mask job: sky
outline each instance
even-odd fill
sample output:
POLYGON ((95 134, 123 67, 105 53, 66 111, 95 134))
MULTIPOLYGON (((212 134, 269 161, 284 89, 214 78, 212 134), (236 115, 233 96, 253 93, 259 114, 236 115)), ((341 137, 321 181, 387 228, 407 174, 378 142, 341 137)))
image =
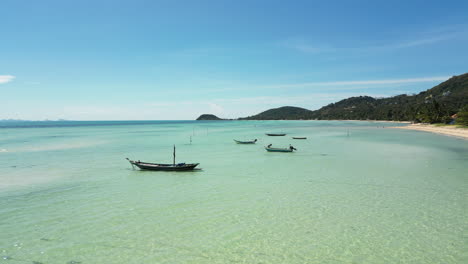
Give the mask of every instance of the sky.
POLYGON ((431 88, 453 76, 468 72, 468 1, 358 1, 274 1, 237 0, 233 1, 182 1, 56 0, 0 0, 0 119, 53 120, 57 119, 80 120, 193 120, 201 114, 210 113, 225 118, 245 117, 273 108, 284 106, 296 106, 314 110, 331 103, 353 96, 367 95, 375 97, 386 97, 401 94, 413 94, 431 88))

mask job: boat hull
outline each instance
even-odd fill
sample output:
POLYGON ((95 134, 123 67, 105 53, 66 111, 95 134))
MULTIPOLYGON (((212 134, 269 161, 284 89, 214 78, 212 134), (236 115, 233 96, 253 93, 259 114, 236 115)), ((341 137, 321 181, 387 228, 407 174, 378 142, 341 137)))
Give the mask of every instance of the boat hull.
POLYGON ((281 133, 266 133, 267 136, 284 136, 287 134, 281 133))
POLYGON ((153 163, 141 162, 129 160, 130 163, 135 166, 142 170, 161 171, 187 171, 194 170, 199 164, 200 163, 184 164, 186 163, 174 164, 163 164, 153 163))
POLYGON ((293 150, 288 148, 271 148, 265 147, 266 151, 271 152, 293 152, 293 150))
POLYGON ((307 139, 307 137, 292 137, 292 139, 296 139, 303 140, 307 139))
POLYGON ((252 141, 245 141, 233 140, 238 144, 255 144, 256 142, 256 140, 252 141))

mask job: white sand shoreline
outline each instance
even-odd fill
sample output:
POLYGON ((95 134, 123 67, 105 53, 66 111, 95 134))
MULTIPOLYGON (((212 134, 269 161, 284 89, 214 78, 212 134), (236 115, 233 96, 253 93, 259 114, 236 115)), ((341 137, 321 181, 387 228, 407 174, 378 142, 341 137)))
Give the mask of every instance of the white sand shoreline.
POLYGON ((399 123, 406 124, 410 124, 413 122, 407 121, 395 121, 379 120, 329 120, 332 121, 345 121, 362 122, 379 123, 399 123))
POLYGON ((468 129, 466 128, 460 128, 453 126, 439 126, 427 124, 412 124, 407 126, 391 127, 392 128, 401 129, 414 130, 434 133, 461 138, 467 140, 468 140, 468 129))

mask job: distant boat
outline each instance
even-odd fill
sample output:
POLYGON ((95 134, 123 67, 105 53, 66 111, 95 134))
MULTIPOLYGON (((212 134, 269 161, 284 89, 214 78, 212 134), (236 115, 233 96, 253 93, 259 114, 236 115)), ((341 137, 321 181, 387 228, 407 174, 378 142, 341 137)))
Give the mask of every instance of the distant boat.
POLYGON ((197 165, 198 167, 199 163, 192 163, 188 164, 184 163, 175 163, 175 147, 174 145, 173 158, 173 164, 150 163, 148 162, 134 161, 127 158, 126 158, 130 163, 132 166, 136 166, 142 170, 163 171, 185 171, 194 170, 197 165))
POLYGON ((245 141, 235 140, 234 138, 234 141, 238 144, 255 144, 257 141, 257 139, 250 141, 245 141))
POLYGON ((307 139, 307 137, 292 137, 292 139, 307 139))
POLYGON ((275 148, 271 147, 271 144, 265 147, 265 149, 269 152, 292 152, 297 149, 291 146, 288 148, 275 148))
POLYGON ((267 136, 284 136, 287 134, 283 133, 266 133, 267 136))

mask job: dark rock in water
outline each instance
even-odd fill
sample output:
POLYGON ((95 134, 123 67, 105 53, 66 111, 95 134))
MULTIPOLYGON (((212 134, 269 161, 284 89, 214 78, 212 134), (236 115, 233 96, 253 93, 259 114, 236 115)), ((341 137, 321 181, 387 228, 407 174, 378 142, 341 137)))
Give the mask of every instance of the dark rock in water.
POLYGON ((39 240, 44 241, 51 241, 51 239, 46 238, 42 238, 39 240))
POLYGON ((196 119, 197 120, 222 120, 222 119, 214 115, 210 114, 203 114, 196 119))

